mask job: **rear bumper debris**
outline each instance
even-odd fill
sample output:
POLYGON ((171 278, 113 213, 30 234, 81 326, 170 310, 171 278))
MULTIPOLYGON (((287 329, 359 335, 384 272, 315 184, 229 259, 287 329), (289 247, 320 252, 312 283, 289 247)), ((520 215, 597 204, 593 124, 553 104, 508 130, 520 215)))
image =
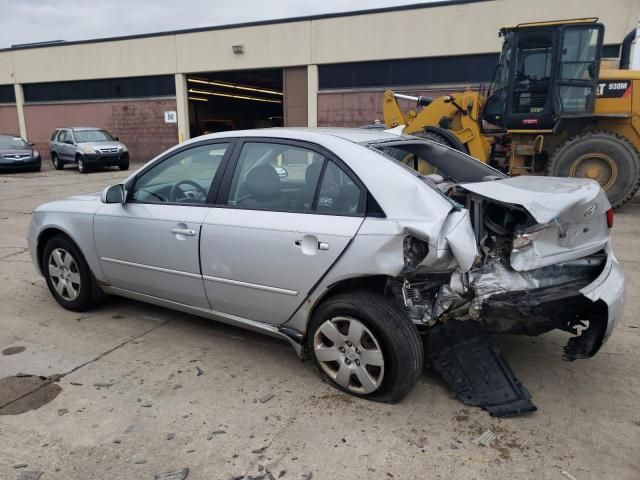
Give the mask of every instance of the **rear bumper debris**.
POLYGON ((443 378, 459 399, 465 404, 483 407, 491 416, 502 417, 516 416, 536 411, 537 407, 532 403, 530 394, 515 375, 498 348, 491 343, 478 322, 453 320, 432 328, 427 337, 427 356, 432 366, 443 378))

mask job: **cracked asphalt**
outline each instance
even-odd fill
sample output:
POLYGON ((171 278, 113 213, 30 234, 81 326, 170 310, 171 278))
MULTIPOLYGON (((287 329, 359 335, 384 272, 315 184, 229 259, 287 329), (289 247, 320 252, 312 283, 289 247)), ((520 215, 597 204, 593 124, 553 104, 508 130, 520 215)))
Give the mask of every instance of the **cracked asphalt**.
POLYGON ((0 479, 15 479, 28 472, 42 472, 41 479, 153 479, 156 474, 189 471, 187 480, 244 478, 323 479, 594 479, 637 480, 640 476, 640 321, 635 314, 639 309, 640 255, 636 242, 640 234, 640 203, 634 202, 616 212, 613 244, 629 280, 625 318, 596 358, 568 363, 561 360, 561 350, 568 336, 556 331, 538 338, 506 337, 496 339, 516 373, 531 392, 539 411, 523 418, 497 419, 457 401, 437 376, 426 370, 413 392, 399 405, 385 405, 359 400, 337 392, 319 380, 309 362, 300 362, 291 348, 274 339, 161 308, 116 298, 97 310, 80 314, 63 310, 54 301, 30 261, 25 238, 32 209, 42 202, 78 193, 96 191, 125 177, 127 172, 111 171, 82 175, 71 169, 30 174, 0 174, 0 479), (11 414, 15 398, 1 383, 14 376, 32 389, 20 393, 27 404, 25 413, 11 414), (471 440, 490 428, 497 438, 485 447, 471 440), (55 395, 36 395, 47 384, 57 384, 55 395))

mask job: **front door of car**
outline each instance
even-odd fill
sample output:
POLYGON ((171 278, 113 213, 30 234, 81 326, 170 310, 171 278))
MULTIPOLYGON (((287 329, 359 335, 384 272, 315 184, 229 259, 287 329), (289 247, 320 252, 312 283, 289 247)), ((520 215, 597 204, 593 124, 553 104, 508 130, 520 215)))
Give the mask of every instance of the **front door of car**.
POLYGON ((104 204, 97 213, 94 220, 94 234, 96 247, 104 274, 110 284, 115 287, 201 308, 209 308, 205 292, 200 268, 199 247, 202 224, 210 209, 231 144, 224 142, 192 145, 174 152, 142 171, 127 186, 127 201, 123 204, 104 204))
POLYGON ((274 324, 284 323, 295 311, 318 281, 331 267, 351 241, 363 221, 366 191, 328 152, 293 141, 246 141, 235 150, 240 152, 227 170, 216 204, 204 220, 201 242, 202 269, 206 292, 212 309, 222 313, 274 324))

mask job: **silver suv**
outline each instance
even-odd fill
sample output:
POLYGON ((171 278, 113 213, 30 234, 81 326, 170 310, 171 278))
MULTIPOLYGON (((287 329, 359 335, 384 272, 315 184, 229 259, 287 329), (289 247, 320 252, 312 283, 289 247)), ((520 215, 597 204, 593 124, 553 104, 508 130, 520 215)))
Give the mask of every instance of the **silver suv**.
POLYGON ((71 128, 60 128, 53 131, 49 144, 50 155, 54 166, 57 170, 63 169, 66 163, 76 163, 80 173, 87 173, 91 168, 111 166, 117 166, 122 170, 127 170, 129 166, 129 154, 126 146, 103 129, 91 127, 75 127, 71 128))

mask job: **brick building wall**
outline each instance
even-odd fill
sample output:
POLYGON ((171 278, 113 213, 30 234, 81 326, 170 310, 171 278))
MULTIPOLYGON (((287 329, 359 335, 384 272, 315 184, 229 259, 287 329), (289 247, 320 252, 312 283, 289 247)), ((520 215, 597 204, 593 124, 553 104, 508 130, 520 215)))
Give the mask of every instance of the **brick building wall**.
MULTIPOLYGON (((335 91, 319 92, 318 99, 318 126, 327 127, 359 127, 370 124, 377 120, 383 122, 382 104, 384 89, 376 90, 358 91, 335 91)), ((444 86, 432 87, 424 87, 391 89, 399 93, 417 96, 422 95, 432 97, 463 91, 469 86, 453 85, 449 87, 444 86)), ((399 100, 400 107, 405 111, 416 108, 414 102, 399 100)))
POLYGON ((16 107, 13 105, 8 105, 6 106, 0 106, 0 133, 11 134, 19 135, 19 127, 17 111, 16 107))
POLYGON ((177 123, 164 123, 164 111, 176 111, 176 99, 139 99, 141 100, 99 101, 80 103, 72 102, 44 104, 25 104, 24 109, 26 126, 30 141, 35 143, 44 158, 49 159, 48 144, 52 132, 55 128, 69 126, 89 126, 103 128, 121 140, 129 149, 131 162, 145 162, 178 142, 178 134, 177 123))

